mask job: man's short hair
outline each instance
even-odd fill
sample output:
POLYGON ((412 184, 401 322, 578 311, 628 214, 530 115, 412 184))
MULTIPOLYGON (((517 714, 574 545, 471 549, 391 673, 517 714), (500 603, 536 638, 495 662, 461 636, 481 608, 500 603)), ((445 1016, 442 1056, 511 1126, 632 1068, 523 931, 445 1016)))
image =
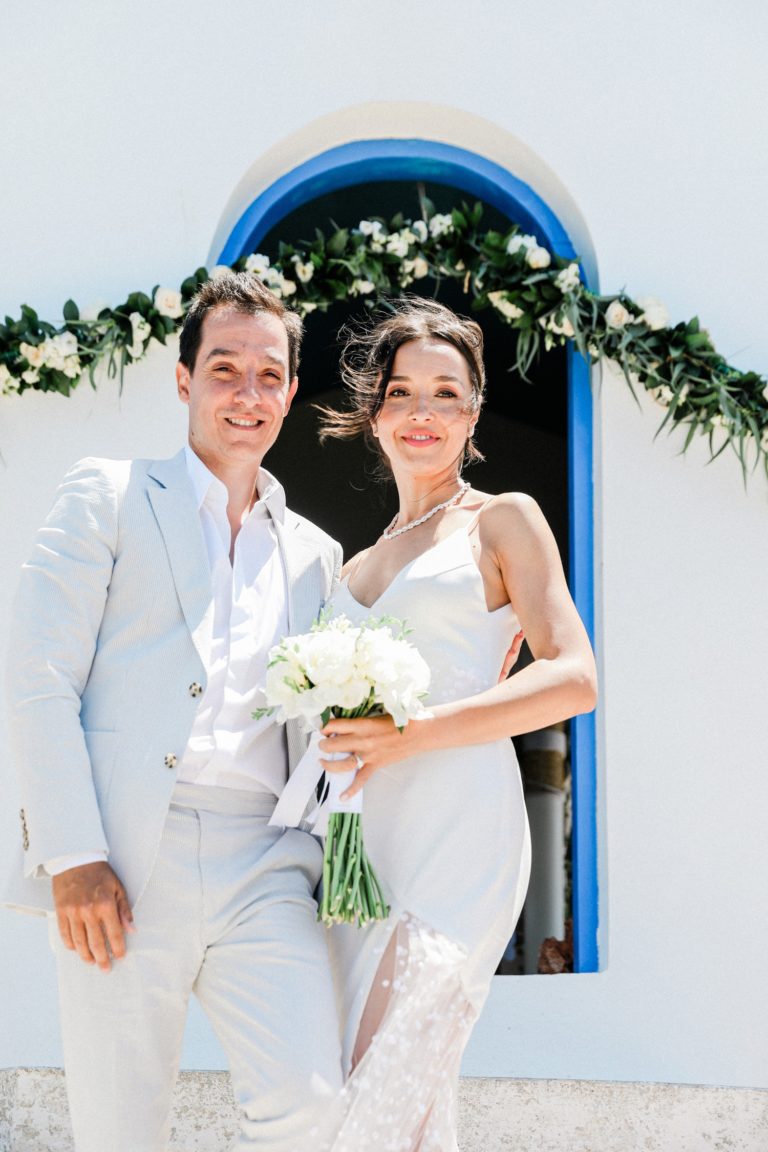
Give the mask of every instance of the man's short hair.
POLYGON ((246 272, 228 272, 220 274, 204 283, 193 298, 183 324, 180 335, 179 360, 191 373, 194 369, 202 335, 202 327, 205 316, 216 308, 227 307, 242 314, 257 316, 261 314, 275 315, 283 324, 287 333, 289 357, 289 380, 297 375, 301 344, 304 330, 302 320, 297 313, 285 307, 283 303, 256 275, 246 272))

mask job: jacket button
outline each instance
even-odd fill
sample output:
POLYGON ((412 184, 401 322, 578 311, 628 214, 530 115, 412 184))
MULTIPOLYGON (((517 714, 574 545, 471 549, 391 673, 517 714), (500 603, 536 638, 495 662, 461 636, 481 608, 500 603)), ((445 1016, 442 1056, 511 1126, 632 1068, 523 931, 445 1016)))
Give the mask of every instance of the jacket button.
POLYGON ((201 696, 203 689, 201 685, 197 682, 193 682, 189 687, 188 691, 190 696, 194 698, 201 696))
POLYGON ((167 768, 172 769, 177 766, 177 758, 175 754, 169 752, 164 759, 164 763, 167 768))

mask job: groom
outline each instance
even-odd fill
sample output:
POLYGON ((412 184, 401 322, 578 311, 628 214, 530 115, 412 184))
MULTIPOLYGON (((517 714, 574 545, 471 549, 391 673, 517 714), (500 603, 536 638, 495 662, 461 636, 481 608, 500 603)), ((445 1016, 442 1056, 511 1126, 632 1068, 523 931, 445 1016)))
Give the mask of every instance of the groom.
POLYGON ((268 827, 267 820, 303 745, 300 733, 251 716, 260 703, 268 649, 287 631, 306 631, 337 580, 341 550, 324 532, 286 509, 283 488, 260 464, 279 433, 296 391, 302 322, 253 276, 229 274, 205 284, 191 305, 181 335, 177 385, 189 417, 189 445, 168 461, 83 460, 66 475, 23 573, 13 618, 8 676, 12 751, 21 783, 21 861, 9 903, 48 912, 58 969, 66 1078, 77 1152, 163 1152, 168 1144, 170 1107, 190 993, 196 993, 226 1052, 241 1116, 237 1148, 290 1152, 308 1135, 342 1081, 330 976, 312 894, 319 878, 322 849, 303 831, 268 827))

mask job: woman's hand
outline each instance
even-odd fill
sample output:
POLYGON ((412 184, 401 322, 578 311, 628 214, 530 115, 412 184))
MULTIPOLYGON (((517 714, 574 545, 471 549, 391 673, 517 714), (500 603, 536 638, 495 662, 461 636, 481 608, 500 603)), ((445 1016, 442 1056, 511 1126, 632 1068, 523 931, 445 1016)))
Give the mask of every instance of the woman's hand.
POLYGON ((346 772, 357 769, 357 773, 352 784, 343 795, 342 800, 355 796, 377 769, 401 760, 416 753, 418 720, 411 720, 400 733, 391 716, 386 716, 351 719, 339 718, 333 719, 322 729, 319 749, 321 754, 346 754, 343 759, 321 760, 322 767, 328 772, 346 772))
POLYGON ((517 662, 524 638, 524 633, 521 628, 514 637, 512 643, 505 656, 498 681, 500 683, 507 679, 512 669, 517 662))

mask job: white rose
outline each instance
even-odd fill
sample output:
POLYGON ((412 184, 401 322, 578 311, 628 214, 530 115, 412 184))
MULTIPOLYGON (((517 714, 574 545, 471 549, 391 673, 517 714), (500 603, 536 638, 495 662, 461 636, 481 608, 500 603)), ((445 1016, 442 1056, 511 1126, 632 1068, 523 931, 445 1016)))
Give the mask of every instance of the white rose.
POLYGON ((517 253, 521 250, 527 251, 537 246, 536 238, 532 235, 516 233, 509 238, 507 243, 506 250, 509 255, 513 255, 517 253))
POLYGON ((429 274, 429 262, 422 256, 417 256, 412 262, 412 271, 414 279, 421 279, 425 277, 429 274))
POLYGON ((60 354, 64 356, 69 356, 77 354, 78 350, 78 342, 75 334, 67 331, 58 334, 51 338, 52 343, 60 354))
POLYGON ((606 325, 610 328, 618 329, 623 327, 633 319, 631 314, 617 298, 611 302, 606 311, 605 317, 606 325))
POLYGON ((526 262, 532 269, 539 270, 547 268, 551 262, 551 256, 548 250, 537 245, 528 249, 526 255, 526 262))
POLYGON ((375 284, 369 280, 359 279, 355 279, 349 289, 350 295, 363 295, 372 293, 375 289, 375 284))
POLYGON ((648 296, 638 299, 637 303, 643 310, 642 315, 638 318, 653 331, 656 331, 668 327, 670 319, 669 313, 663 302, 657 298, 648 296))
POLYGON ((246 271, 259 277, 263 277, 270 267, 270 260, 266 255, 259 253, 253 253, 246 258, 245 269, 246 271))
POLYGON ((436 214, 429 220, 429 231, 431 236, 436 239, 453 231, 453 222, 451 214, 436 214))
POLYGON ((296 275, 299 281, 303 283, 308 283, 312 278, 314 274, 314 264, 311 262, 302 263, 299 257, 294 256, 293 261, 296 275))
POLYGON ((580 284, 579 266, 576 262, 569 264, 567 268, 560 271, 555 279, 555 283, 562 293, 566 294, 575 290, 580 284))
POLYGON ((30 384, 36 383, 40 379, 40 374, 37 368, 25 370, 22 374, 22 380, 30 384))
POLYGON ((488 294, 488 298, 494 307, 504 316, 508 319, 513 320, 521 317, 524 313, 522 309, 507 299, 505 291, 497 291, 488 294))
POLYGON ((173 319, 179 319, 183 314, 183 306, 181 293, 169 288, 158 287, 154 295, 154 306, 160 315, 173 319))
POLYGON ((42 345, 32 345, 22 341, 19 346, 19 351, 31 368, 38 368, 43 365, 45 358, 45 353, 42 345))
POLYGON ((411 228, 417 242, 424 244, 429 234, 426 223, 422 220, 413 221, 411 228))
POLYGON ((56 341, 56 337, 51 338, 46 338, 40 346, 40 350, 44 364, 54 370, 63 371, 64 361, 64 355, 56 341))
POLYGON ((282 296, 287 297, 296 293, 297 289, 295 281, 282 277, 281 284, 282 296))

